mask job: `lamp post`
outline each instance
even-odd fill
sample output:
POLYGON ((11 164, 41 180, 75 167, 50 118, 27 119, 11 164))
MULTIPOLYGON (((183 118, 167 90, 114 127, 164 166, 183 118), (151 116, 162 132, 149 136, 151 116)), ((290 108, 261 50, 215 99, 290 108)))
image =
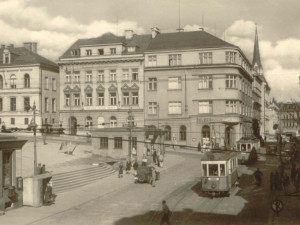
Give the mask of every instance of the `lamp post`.
POLYGON ((129 139, 129 149, 128 154, 129 158, 131 158, 132 150, 132 128, 131 130, 132 126, 132 112, 130 107, 130 110, 128 112, 129 131, 130 132, 129 139))
POLYGON ((37 157, 36 140, 36 130, 37 126, 36 121, 36 109, 35 100, 32 107, 29 104, 27 107, 28 110, 31 109, 33 110, 33 120, 31 122, 30 127, 33 128, 34 136, 34 175, 37 175, 38 174, 37 169, 37 157))

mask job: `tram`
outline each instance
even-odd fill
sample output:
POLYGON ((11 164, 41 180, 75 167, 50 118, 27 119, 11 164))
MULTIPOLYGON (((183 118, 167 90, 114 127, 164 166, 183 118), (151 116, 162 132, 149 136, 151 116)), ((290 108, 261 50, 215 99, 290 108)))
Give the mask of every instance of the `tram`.
POLYGON ((221 152, 207 152, 202 158, 200 163, 201 165, 201 175, 202 191, 214 197, 215 195, 224 196, 224 195, 228 196, 232 186, 236 185, 238 180, 238 174, 237 170, 238 166, 238 162, 237 153, 233 152, 228 152, 225 151, 221 152))
POLYGON ((247 137, 245 137, 236 142, 236 150, 239 152, 238 156, 238 160, 240 164, 249 164, 254 162, 257 161, 258 155, 257 157, 257 152, 256 150, 260 148, 260 143, 259 139, 255 138, 247 137))

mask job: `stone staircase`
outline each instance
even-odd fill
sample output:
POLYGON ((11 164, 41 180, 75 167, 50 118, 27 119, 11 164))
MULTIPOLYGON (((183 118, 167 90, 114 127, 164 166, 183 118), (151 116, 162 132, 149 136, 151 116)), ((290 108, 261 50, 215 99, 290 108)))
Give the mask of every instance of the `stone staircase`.
POLYGON ((117 172, 112 168, 112 167, 105 163, 99 163, 101 164, 88 168, 74 171, 57 174, 54 174, 52 179, 53 183, 53 192, 54 194, 72 190, 79 187, 86 185, 90 183, 95 182, 101 179, 112 175, 117 172))

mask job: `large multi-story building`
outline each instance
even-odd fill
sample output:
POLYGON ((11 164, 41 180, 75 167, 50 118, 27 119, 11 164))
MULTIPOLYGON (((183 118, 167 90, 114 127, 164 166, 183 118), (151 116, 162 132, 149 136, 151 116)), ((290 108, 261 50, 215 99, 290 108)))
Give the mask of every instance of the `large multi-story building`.
POLYGON ((32 107, 34 102, 36 106, 36 122, 39 127, 44 123, 49 124, 59 123, 58 112, 59 99, 58 82, 58 77, 59 73, 57 64, 37 54, 37 43, 33 42, 29 43, 24 43, 24 47, 15 47, 12 45, 6 46, 2 45, 0 51, 0 123, 8 128, 16 127, 19 128, 27 128, 31 121, 34 113, 26 107, 28 105, 32 107))
POLYGON ((135 126, 144 127, 144 57, 143 52, 147 47, 152 35, 135 35, 132 30, 126 30, 124 36, 118 36, 108 33, 96 38, 77 40, 60 58, 58 63, 60 68, 60 93, 61 97, 60 108, 60 117, 63 127, 69 129, 69 133, 73 134, 93 128, 116 127, 122 127, 127 123, 129 119, 134 121, 135 126))
POLYGON ((183 145, 194 146, 205 144, 224 146, 233 146, 242 136, 252 135, 252 85, 253 79, 252 66, 239 47, 226 42, 202 30, 190 32, 160 33, 158 28, 153 28, 152 33, 152 39, 145 53, 145 121, 147 125, 151 125, 167 130, 166 142, 183 145))
POLYGON ((280 133, 290 135, 299 135, 300 119, 300 103, 298 102, 286 102, 282 103, 279 103, 280 111, 279 113, 280 119, 279 123, 280 133))

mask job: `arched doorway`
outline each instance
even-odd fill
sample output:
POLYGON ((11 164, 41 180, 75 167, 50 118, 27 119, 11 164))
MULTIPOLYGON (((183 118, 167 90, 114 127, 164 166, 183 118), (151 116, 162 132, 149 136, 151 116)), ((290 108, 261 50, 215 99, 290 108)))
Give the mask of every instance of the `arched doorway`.
POLYGON ((202 128, 202 144, 209 145, 210 139, 210 127, 208 125, 204 125, 202 128))
POLYGON ((70 117, 69 121, 70 133, 72 135, 76 135, 77 133, 77 121, 76 117, 72 117, 74 116, 70 117))

